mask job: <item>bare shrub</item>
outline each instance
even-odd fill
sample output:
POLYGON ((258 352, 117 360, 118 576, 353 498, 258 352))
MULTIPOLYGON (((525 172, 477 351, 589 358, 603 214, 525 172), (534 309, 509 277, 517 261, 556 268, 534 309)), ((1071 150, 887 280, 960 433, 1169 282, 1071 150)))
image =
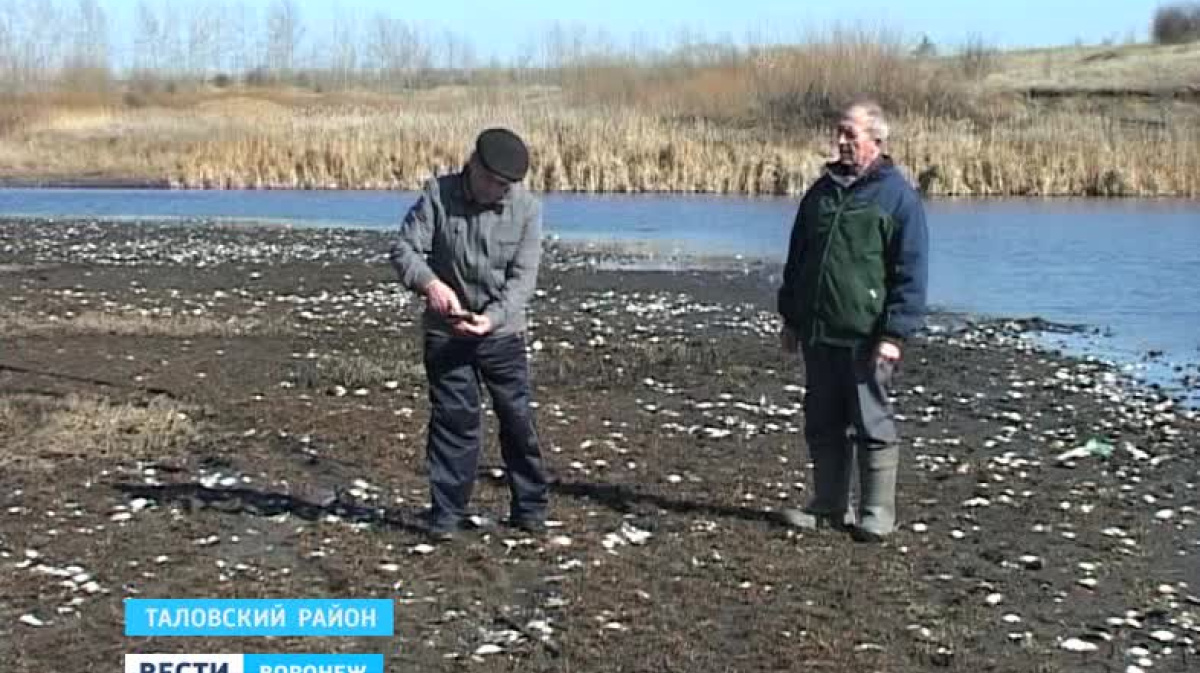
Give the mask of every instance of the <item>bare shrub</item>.
POLYGON ((1155 42, 1159 44, 1181 44, 1200 40, 1200 3, 1194 2, 1187 2, 1161 6, 1156 11, 1152 20, 1151 33, 1155 42))

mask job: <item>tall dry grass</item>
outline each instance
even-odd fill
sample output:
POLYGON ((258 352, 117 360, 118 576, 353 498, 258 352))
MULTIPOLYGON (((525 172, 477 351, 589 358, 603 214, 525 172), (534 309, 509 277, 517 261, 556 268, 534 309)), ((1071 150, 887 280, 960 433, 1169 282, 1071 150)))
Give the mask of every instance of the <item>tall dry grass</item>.
MULTIPOLYGON (((433 113, 401 115, 360 110, 353 116, 292 118, 261 126, 253 133, 233 131, 191 144, 179 159, 173 180, 186 187, 415 188, 429 175, 455 168, 467 153, 469 140, 482 127, 503 122, 520 130, 536 150, 529 182, 537 190, 597 192, 693 192, 755 194, 798 194, 818 175, 831 150, 829 133, 821 127, 767 135, 701 120, 670 121, 631 109, 576 109, 564 107, 523 110, 477 106, 452 115, 433 113)), ((898 119, 890 152, 931 195, 980 196, 1200 196, 1200 122, 1186 115, 1169 125, 1130 124, 1113 117, 1088 111, 1062 110, 987 118, 928 118, 909 115, 898 119)))
POLYGON ((671 122, 634 110, 615 108, 580 109, 563 106, 512 108, 481 105, 465 107, 452 114, 441 113, 364 110, 318 117, 294 118, 261 126, 252 134, 234 131, 192 144, 180 159, 178 181, 187 187, 414 188, 431 175, 457 168, 465 159, 475 134, 486 126, 503 123, 520 131, 534 148, 534 165, 528 181, 535 189, 549 191, 622 192, 684 191, 760 193, 785 193, 795 189, 816 171, 817 157, 803 161, 795 151, 742 132, 722 128, 708 121, 671 122))
POLYGON ((189 409, 165 398, 156 398, 145 404, 125 402, 118 403, 92 396, 72 395, 62 398, 32 395, 10 395, 0 399, 0 466, 11 465, 52 467, 56 461, 67 459, 128 461, 137 460, 159 460, 185 447, 198 433, 198 427, 188 414, 189 409))
POLYGON ((931 181, 928 192, 935 195, 970 196, 1017 196, 1194 197, 1200 195, 1200 126, 1195 118, 1164 127, 1138 123, 1128 124, 1112 117, 1069 111, 996 121, 993 125, 965 120, 916 120, 903 124, 894 148, 900 160, 911 166, 920 167, 921 177, 931 181))
POLYGON ((702 118, 726 124, 793 131, 819 127, 831 121, 850 100, 869 96, 895 114, 937 117, 960 116, 969 110, 971 101, 970 83, 976 77, 962 63, 972 52, 948 59, 916 57, 904 36, 885 30, 835 28, 831 31, 806 35, 799 46, 754 48, 743 52, 718 51, 697 64, 670 60, 630 65, 580 64, 561 79, 571 101, 588 105, 619 104, 665 118, 702 118))
MULTIPOLYGON (((1119 100, 1097 105, 1036 102, 1005 91, 1020 90, 1003 69, 1016 62, 1001 56, 981 69, 976 61, 984 46, 940 58, 911 56, 899 39, 853 32, 812 40, 800 48, 759 49, 697 63, 580 63, 543 76, 551 84, 451 86, 389 95, 370 91, 321 94, 288 88, 199 90, 141 96, 90 94, 79 99, 40 99, 0 120, 0 177, 38 176, 161 181, 186 188, 415 189, 429 176, 459 167, 481 127, 508 124, 528 138, 535 154, 529 184, 543 191, 798 194, 819 174, 832 146, 827 122, 847 101, 865 94, 878 99, 896 116, 891 153, 930 194, 962 196, 1200 196, 1200 114, 1194 104, 1162 102, 1150 113, 1119 100)), ((1139 49, 1139 72, 1152 56, 1139 49)))

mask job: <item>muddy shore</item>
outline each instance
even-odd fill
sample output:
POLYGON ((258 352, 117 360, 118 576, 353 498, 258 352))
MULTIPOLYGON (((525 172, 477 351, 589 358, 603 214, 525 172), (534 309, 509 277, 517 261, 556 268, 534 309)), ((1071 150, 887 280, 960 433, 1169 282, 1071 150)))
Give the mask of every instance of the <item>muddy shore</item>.
MULTIPOLYGON (((1016 322, 986 322, 934 330, 910 344, 894 391, 906 447, 901 479, 901 530, 886 546, 863 546, 836 532, 798 534, 778 526, 772 512, 807 499, 802 365, 776 349, 771 277, 763 268, 622 272, 622 255, 550 246, 533 311, 530 343, 541 433, 554 479, 552 535, 535 541, 501 528, 430 548, 412 523, 425 504, 423 432, 427 411, 420 360, 419 303, 398 287, 384 258, 388 237, 377 232, 2 219, 0 233, 0 660, 13 673, 118 670, 124 652, 386 652, 388 670, 571 671, 1183 671, 1200 669, 1200 534, 1197 527, 1200 420, 1157 392, 1128 389, 1109 365, 1038 351, 1016 322), (123 637, 123 597, 395 598, 395 639, 152 639, 123 637)), ((484 516, 504 513, 508 494, 491 434, 475 503, 484 516)))

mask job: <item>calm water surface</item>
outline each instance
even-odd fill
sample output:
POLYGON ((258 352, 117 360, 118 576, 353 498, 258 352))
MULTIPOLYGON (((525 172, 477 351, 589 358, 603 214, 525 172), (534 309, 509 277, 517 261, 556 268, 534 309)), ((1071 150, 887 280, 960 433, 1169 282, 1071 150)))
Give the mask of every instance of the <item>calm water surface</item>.
MULTIPOLYGON (((930 299, 938 308, 998 316, 1039 316, 1054 321, 1085 324, 1104 330, 1104 338, 1072 338, 1065 346, 1140 366, 1152 378, 1170 377, 1174 364, 1196 368, 1200 358, 1200 202, 1129 200, 965 200, 927 203, 932 245, 930 299), (1146 359, 1150 351, 1162 352, 1160 357, 1146 359)), ((795 199, 698 196, 598 196, 557 194, 544 196, 546 231, 562 238, 649 242, 667 252, 738 255, 782 261, 796 204, 795 199)), ((124 217, 220 217, 285 222, 303 226, 344 226, 375 229, 392 228, 416 194, 387 192, 84 190, 0 189, 0 215, 124 217)))

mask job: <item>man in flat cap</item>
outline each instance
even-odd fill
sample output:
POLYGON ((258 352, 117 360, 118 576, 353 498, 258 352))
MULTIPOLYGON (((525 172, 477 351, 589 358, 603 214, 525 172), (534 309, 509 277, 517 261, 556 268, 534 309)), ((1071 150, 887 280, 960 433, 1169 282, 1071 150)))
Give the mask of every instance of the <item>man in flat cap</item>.
POLYGON ((467 509, 475 481, 482 441, 481 387, 487 387, 499 425, 500 446, 511 494, 509 525, 530 533, 544 533, 548 496, 547 481, 534 422, 525 339, 527 305, 535 288, 541 253, 542 224, 540 202, 522 186, 530 158, 524 142, 510 130, 495 128, 481 132, 469 161, 461 171, 430 180, 404 218, 389 257, 403 284, 428 300, 424 316, 424 362, 429 386, 430 412, 427 440, 427 455, 432 503, 424 527, 435 539, 444 540, 468 526, 467 509))

